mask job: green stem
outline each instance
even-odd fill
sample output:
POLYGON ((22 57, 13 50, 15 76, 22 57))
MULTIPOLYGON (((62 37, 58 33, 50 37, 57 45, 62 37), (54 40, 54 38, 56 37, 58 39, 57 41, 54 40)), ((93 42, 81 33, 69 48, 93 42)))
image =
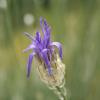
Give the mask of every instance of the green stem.
POLYGON ((55 91, 57 95, 58 95, 60 100, 66 100, 66 91, 65 87, 60 88, 59 86, 56 86, 56 91, 55 91))

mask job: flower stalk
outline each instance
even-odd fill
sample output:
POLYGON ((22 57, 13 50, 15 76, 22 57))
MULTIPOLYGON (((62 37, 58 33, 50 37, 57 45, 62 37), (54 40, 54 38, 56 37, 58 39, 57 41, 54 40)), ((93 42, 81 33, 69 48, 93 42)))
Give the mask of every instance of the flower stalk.
POLYGON ((59 88, 61 87, 57 86, 56 87, 55 93, 58 95, 59 99, 60 100, 66 100, 66 95, 67 97, 66 92, 66 88, 65 87, 59 88))

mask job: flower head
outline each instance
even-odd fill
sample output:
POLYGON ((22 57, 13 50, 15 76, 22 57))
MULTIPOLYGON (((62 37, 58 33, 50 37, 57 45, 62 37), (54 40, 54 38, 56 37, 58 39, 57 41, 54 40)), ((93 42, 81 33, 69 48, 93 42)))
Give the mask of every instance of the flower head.
POLYGON ((31 49, 32 49, 32 52, 29 56, 28 62, 27 65, 27 77, 31 76, 30 75, 31 67, 32 65, 32 61, 34 57, 35 56, 40 64, 43 65, 40 67, 44 67, 44 70, 45 68, 49 76, 52 76, 53 73, 52 68, 54 67, 52 63, 54 62, 52 61, 58 58, 54 56, 56 56, 56 49, 57 47, 60 59, 62 59, 62 48, 61 43, 57 42, 52 42, 51 39, 50 34, 51 36, 50 32, 51 34, 51 29, 49 25, 47 23, 45 19, 40 18, 40 25, 42 30, 43 36, 43 38, 40 34, 40 32, 36 32, 36 36, 34 37, 28 33, 25 32, 24 34, 28 37, 29 37, 29 39, 33 42, 23 51, 25 52, 31 49))

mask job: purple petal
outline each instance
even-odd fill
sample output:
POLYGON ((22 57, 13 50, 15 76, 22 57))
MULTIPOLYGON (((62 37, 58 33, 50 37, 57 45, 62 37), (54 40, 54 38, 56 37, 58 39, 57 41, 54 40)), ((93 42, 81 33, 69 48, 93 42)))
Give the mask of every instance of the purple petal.
POLYGON ((31 49, 35 49, 36 47, 36 46, 32 44, 30 45, 25 49, 24 48, 23 52, 26 52, 31 49))
POLYGON ((57 47, 59 51, 59 55, 62 60, 62 47, 61 43, 57 42, 53 42, 49 45, 52 46, 56 46, 57 47))
POLYGON ((32 61, 35 54, 36 53, 33 53, 29 55, 29 57, 27 65, 27 76, 29 79, 31 69, 32 61))
POLYGON ((41 41, 41 37, 39 32, 36 32, 36 39, 40 44, 41 41))
POLYGON ((36 52, 37 51, 41 51, 43 48, 42 41, 41 40, 40 33, 38 32, 36 32, 35 44, 37 48, 36 52))
POLYGON ((46 32, 47 35, 50 35, 50 29, 51 29, 47 23, 45 19, 44 20, 44 28, 46 32))
POLYGON ((45 19, 44 20, 44 26, 45 32, 43 41, 45 46, 45 47, 49 47, 48 46, 50 42, 50 28, 45 19))
POLYGON ((51 69, 50 60, 49 62, 47 51, 48 53, 48 49, 44 49, 41 53, 42 55, 42 59, 43 57, 44 61, 48 68, 48 74, 51 75, 51 69))
POLYGON ((33 36, 26 32, 22 33, 27 36, 29 39, 34 40, 33 36))
POLYGON ((40 24, 43 34, 45 34, 45 31, 42 23, 43 21, 42 17, 40 17, 40 24))

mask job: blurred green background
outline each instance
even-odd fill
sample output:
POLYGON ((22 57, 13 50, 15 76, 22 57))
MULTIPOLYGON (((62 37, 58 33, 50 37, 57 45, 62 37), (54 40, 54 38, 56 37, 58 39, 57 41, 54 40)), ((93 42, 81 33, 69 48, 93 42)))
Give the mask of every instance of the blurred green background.
POLYGON ((28 55, 30 53, 22 53, 22 50, 28 46, 28 45, 31 41, 26 38, 22 33, 24 32, 28 32, 34 35, 36 31, 36 30, 40 30, 39 21, 40 16, 46 18, 49 24, 52 28, 52 38, 54 41, 58 41, 62 43, 63 45, 63 61, 66 65, 66 76, 65 74, 66 82, 66 87, 68 91, 68 95, 70 96, 70 100, 100 100, 100 0, 0 0, 0 100, 58 100, 57 96, 50 90, 48 88, 44 83, 42 83, 37 74, 35 69, 38 67, 33 64, 31 76, 29 80, 27 80, 26 75, 26 66, 28 55))

